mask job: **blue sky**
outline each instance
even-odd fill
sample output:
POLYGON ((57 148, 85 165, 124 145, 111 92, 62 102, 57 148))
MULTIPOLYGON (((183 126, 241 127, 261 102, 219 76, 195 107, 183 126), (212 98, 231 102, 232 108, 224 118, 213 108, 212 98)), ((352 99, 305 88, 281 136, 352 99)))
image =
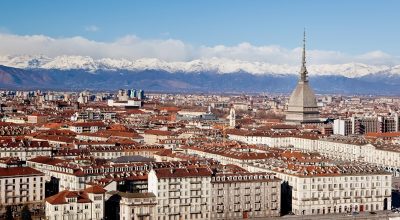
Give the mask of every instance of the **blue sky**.
POLYGON ((312 50, 335 51, 352 55, 357 55, 367 53, 371 51, 379 51, 395 56, 400 56, 400 31, 399 27, 400 15, 400 1, 390 0, 379 1, 355 0, 318 1, 314 0, 304 1, 279 0, 274 1, 260 0, 213 0, 191 1, 176 0, 144 1, 109 1, 93 0, 83 1, 73 0, 63 1, 45 0, 37 1, 3 0, 0 4, 2 9, 0 15, 0 32, 15 35, 42 35, 57 39, 80 36, 86 39, 101 42, 112 42, 125 36, 136 36, 142 39, 157 39, 161 40, 174 39, 195 47, 205 46, 212 47, 217 45, 234 46, 247 41, 253 46, 272 45, 278 45, 284 48, 292 49, 300 46, 303 28, 306 27, 309 42, 307 47, 312 50))

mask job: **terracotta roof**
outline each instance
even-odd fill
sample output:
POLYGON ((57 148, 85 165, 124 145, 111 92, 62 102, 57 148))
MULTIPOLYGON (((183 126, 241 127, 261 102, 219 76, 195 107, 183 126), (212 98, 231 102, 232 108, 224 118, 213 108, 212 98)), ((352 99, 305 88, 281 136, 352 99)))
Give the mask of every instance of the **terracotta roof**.
POLYGON ((75 122, 77 123, 73 123, 69 126, 82 127, 88 127, 95 126, 102 127, 106 127, 106 125, 102 122, 75 122))
POLYGON ((87 193, 98 194, 102 194, 108 191, 106 190, 102 187, 98 185, 94 185, 94 186, 89 187, 84 190, 87 193))
POLYGON ((169 136, 173 135, 173 132, 169 131, 159 130, 147 130, 143 133, 147 134, 156 135, 165 136, 169 136))
POLYGON ((187 177, 191 177, 210 176, 211 178, 212 172, 208 167, 199 167, 197 168, 168 168, 156 169, 155 172, 157 177, 160 178, 172 178, 187 177))
POLYGON ((52 165, 56 165, 56 164, 65 162, 66 161, 61 159, 49 157, 43 156, 39 156, 34 158, 33 158, 29 160, 29 161, 37 163, 47 164, 52 165))
POLYGON ((21 176, 25 176, 40 175, 44 175, 44 173, 30 167, 12 167, 8 168, 0 168, 0 177, 4 177, 21 176))
POLYGON ((46 198, 46 202, 47 202, 53 205, 66 204, 68 204, 67 199, 68 198, 77 198, 77 202, 80 203, 91 203, 92 201, 90 200, 85 192, 74 191, 64 190, 55 195, 46 198))

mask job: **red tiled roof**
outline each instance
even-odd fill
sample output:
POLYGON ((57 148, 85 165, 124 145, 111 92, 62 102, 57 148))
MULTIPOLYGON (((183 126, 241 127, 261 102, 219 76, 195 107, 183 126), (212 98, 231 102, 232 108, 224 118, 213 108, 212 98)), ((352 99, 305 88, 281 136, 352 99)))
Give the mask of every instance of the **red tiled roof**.
POLYGON ((170 131, 158 130, 147 130, 143 133, 148 134, 155 135, 168 136, 174 135, 172 134, 174 133, 170 131))
POLYGON ((90 187, 89 187, 84 190, 87 193, 98 194, 102 194, 108 191, 106 190, 102 187, 98 185, 94 185, 90 187))
POLYGON ((25 176, 40 175, 44 175, 44 173, 30 167, 12 167, 8 168, 0 168, 0 177, 4 177, 21 176, 25 176))
POLYGON ((60 163, 66 162, 65 161, 65 160, 43 156, 40 156, 33 158, 28 161, 39 163, 53 165, 60 163))
POLYGON ((77 123, 73 123, 69 126, 82 127, 89 127, 94 126, 103 127, 107 126, 102 122, 75 122, 77 123))
POLYGON ((189 177, 211 176, 211 178, 212 172, 208 167, 200 167, 198 168, 168 168, 156 169, 155 171, 158 178, 170 178, 189 177))
POLYGON ((90 200, 85 192, 81 192, 75 191, 64 190, 55 195, 46 198, 46 202, 47 202, 53 205, 65 204, 69 204, 68 203, 66 198, 77 198, 77 202, 80 203, 91 203, 92 201, 90 200))

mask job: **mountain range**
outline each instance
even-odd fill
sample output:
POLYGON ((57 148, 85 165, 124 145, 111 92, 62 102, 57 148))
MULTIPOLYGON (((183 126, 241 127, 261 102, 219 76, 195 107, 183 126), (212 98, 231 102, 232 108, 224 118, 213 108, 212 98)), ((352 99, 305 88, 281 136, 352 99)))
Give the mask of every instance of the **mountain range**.
MULTIPOLYGON (((99 90, 113 90, 121 88, 137 88, 154 91, 177 92, 262 92, 285 93, 290 92, 294 87, 297 81, 299 66, 283 65, 215 58, 182 62, 168 62, 155 59, 140 59, 136 60, 118 59, 94 59, 90 57, 78 56, 61 56, 53 58, 42 56, 0 56, 0 87, 6 89, 69 89, 80 90, 84 89, 99 90)), ((400 66, 377 66, 358 63, 347 63, 349 64, 325 65, 309 65, 308 69, 310 73, 310 82, 316 93, 367 94, 394 95, 400 95, 400 66)))

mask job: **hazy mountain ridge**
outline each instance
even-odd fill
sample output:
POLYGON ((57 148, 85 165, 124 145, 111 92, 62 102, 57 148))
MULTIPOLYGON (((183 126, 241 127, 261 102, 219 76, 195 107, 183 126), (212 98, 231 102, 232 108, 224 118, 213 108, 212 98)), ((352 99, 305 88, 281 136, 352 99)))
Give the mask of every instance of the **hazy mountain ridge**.
MULTIPOLYGON (((193 73, 177 72, 173 73, 165 71, 155 70, 132 71, 126 70, 104 70, 90 71, 81 69, 65 70, 31 68, 33 69, 22 69, 3 66, 0 66, 0 87, 4 89, 46 89, 77 90, 87 89, 96 90, 113 90, 121 88, 139 88, 153 91, 176 92, 263 92, 288 93, 293 90, 298 80, 298 76, 294 74, 280 74, 274 75, 270 74, 260 75, 250 74, 243 71, 229 74, 217 74, 213 72, 199 72, 193 73)), ((366 94, 400 95, 400 76, 386 73, 379 73, 356 78, 350 78, 338 75, 319 75, 310 77, 310 82, 316 93, 366 94)))

